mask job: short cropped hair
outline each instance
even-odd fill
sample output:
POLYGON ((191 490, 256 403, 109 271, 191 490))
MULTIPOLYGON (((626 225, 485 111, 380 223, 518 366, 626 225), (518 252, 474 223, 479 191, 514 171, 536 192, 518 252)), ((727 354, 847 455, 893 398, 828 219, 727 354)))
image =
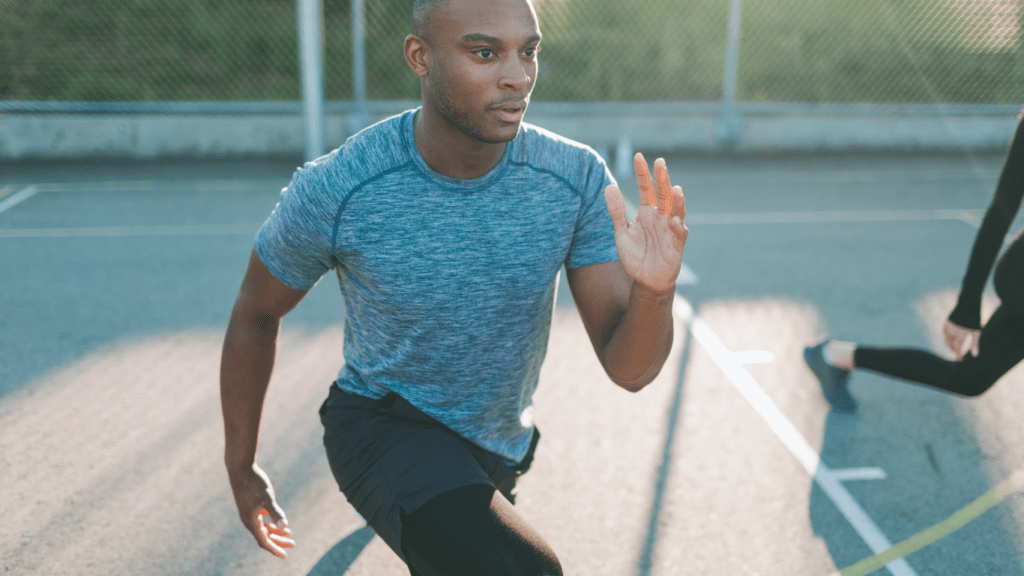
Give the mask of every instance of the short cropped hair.
POLYGON ((447 0, 412 0, 412 30, 413 34, 423 37, 426 33, 426 23, 431 12, 447 0))

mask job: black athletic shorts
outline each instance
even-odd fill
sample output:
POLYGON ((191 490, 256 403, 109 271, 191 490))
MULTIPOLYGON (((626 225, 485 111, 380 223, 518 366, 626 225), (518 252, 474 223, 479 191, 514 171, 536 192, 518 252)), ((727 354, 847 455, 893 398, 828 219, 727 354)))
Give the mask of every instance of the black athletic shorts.
POLYGON ((347 499, 382 539, 405 561, 401 548, 402 517, 411 514, 430 499, 450 490, 473 484, 491 484, 514 503, 515 480, 529 469, 540 434, 535 427, 528 453, 520 464, 514 465, 503 458, 466 440, 439 422, 421 412, 397 394, 391 393, 380 399, 372 399, 343 391, 332 382, 329 394, 319 411, 325 429, 324 442, 329 463, 335 478, 347 499))

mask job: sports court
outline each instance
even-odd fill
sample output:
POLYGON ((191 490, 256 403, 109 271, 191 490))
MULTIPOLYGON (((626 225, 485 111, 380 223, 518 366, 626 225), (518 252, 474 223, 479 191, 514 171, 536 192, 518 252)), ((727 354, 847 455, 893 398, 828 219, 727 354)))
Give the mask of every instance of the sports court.
MULTIPOLYGON (((991 198, 1003 156, 964 153, 943 155, 669 156, 669 171, 687 194, 691 235, 683 258, 690 272, 679 282, 675 350, 658 379, 638 395, 621 391, 604 376, 563 285, 536 404, 537 421, 544 434, 533 469, 520 483, 518 509, 551 542, 568 574, 622 576, 722 574, 827 576, 913 536, 926 546, 871 574, 1024 574, 1024 501, 1014 492, 971 521, 955 516, 943 538, 934 528, 1024 467, 1024 373, 1015 369, 983 397, 966 401, 864 373, 856 373, 851 389, 861 406, 855 415, 830 413, 801 357, 802 348, 827 336, 879 344, 907 344, 941 349, 940 325, 953 304, 979 219, 991 198)), ((340 365, 343 312, 334 277, 328 275, 284 322, 279 356, 265 414, 258 462, 269 473, 299 545, 285 563, 261 552, 238 521, 221 459, 223 444, 217 381, 221 339, 255 233, 297 161, 142 164, 25 164, 0 166, 0 446, 0 518, 0 568, 11 574, 214 574, 377 575, 406 573, 396 556, 369 531, 338 491, 324 457, 316 411, 340 365)))

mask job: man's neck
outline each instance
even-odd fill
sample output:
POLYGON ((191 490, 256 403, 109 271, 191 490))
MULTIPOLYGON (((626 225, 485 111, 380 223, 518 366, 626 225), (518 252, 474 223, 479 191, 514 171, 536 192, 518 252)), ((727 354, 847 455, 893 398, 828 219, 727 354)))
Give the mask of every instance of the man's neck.
POLYGON ((420 154, 431 169, 440 174, 452 178, 466 180, 478 178, 486 174, 499 163, 504 154, 507 143, 485 143, 468 136, 435 113, 430 113, 425 105, 416 115, 414 126, 415 143, 420 154))

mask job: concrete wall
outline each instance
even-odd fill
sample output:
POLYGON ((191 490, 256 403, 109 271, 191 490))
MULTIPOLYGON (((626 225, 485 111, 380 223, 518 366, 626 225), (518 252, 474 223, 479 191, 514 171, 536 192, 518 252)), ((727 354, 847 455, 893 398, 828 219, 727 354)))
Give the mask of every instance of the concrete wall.
MULTIPOLYGON (((798 152, 998 150, 1007 148, 1016 125, 1015 107, 1005 107, 973 115, 960 110, 905 111, 894 107, 794 107, 742 110, 737 120, 738 136, 731 145, 722 144, 717 105, 699 103, 689 106, 646 105, 587 107, 568 104, 534 103, 526 120, 600 149, 612 149, 625 138, 636 149, 654 152, 681 151, 762 153, 767 152, 798 152)), ((301 115, 292 113, 244 114, 176 114, 136 113, 128 114, 0 113, 0 161, 31 159, 134 158, 260 156, 302 156, 304 138, 301 115)), ((329 113, 326 118, 326 143, 329 149, 340 145, 352 130, 348 113, 329 113)), ((378 120, 402 109, 398 102, 389 106, 378 106, 373 115, 378 120)))

